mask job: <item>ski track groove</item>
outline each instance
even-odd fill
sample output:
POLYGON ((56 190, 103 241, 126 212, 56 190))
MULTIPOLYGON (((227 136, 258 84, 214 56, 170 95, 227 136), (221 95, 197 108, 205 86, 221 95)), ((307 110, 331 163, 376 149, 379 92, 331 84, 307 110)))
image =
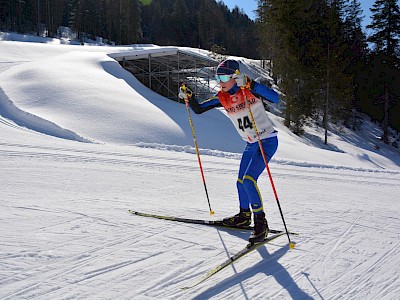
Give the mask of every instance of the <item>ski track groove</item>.
POLYGON ((1 61, 0 64, 0 74, 14 67, 24 63, 28 62, 30 61, 6 61, 8 62, 1 61))
MULTIPOLYGON (((331 281, 327 282, 317 290, 319 292, 314 292, 312 296, 316 297, 327 289, 332 290, 336 289, 341 291, 341 297, 334 296, 328 299, 340 299, 352 297, 355 295, 349 295, 349 292, 345 293, 346 289, 350 289, 350 291, 354 291, 357 287, 360 292, 362 284, 367 284, 369 279, 375 275, 375 272, 369 272, 375 269, 379 269, 386 258, 390 259, 391 255, 397 251, 400 245, 400 242, 391 249, 385 253, 382 257, 378 259, 370 266, 366 267, 369 263, 370 259, 363 260, 355 262, 356 264, 351 270, 350 272, 341 274, 331 281), (352 275, 362 274, 354 281, 352 275), (349 286, 343 288, 343 284, 344 282, 349 283, 349 286), (362 281, 355 286, 354 287, 354 282, 358 282, 362 281), (352 280, 350 283, 348 279, 352 280), (351 278, 346 279, 347 277, 351 278)), ((334 247, 330 250, 326 256, 322 256, 318 259, 314 260, 313 264, 308 266, 305 271, 300 271, 293 275, 294 282, 297 282, 302 276, 303 272, 312 273, 313 268, 321 264, 322 264, 324 269, 326 268, 326 263, 330 255, 337 249, 344 237, 348 235, 357 224, 357 221, 361 216, 362 211, 357 218, 339 238, 341 240, 336 241, 336 237, 332 242, 335 241, 334 247)), ((318 253, 323 253, 323 249, 330 245, 330 241, 318 247, 320 248, 315 250, 318 253)), ((274 297, 286 291, 288 287, 286 286, 274 295, 274 297)), ((323 278, 329 278, 325 275, 326 271, 323 271, 323 278)))
POLYGON ((323 262, 323 267, 325 268, 326 263, 328 259, 329 259, 333 252, 335 252, 339 245, 342 244, 343 240, 351 231, 355 226, 357 222, 361 217, 364 211, 362 210, 357 217, 347 229, 344 233, 343 232, 337 240, 336 240, 335 244, 327 254, 323 262))
POLYGON ((62 286, 48 290, 50 291, 45 291, 30 298, 31 299, 33 299, 45 296, 56 291, 59 291, 71 285, 78 284, 91 279, 95 277, 103 275, 107 273, 115 271, 129 266, 135 264, 144 260, 150 259, 157 255, 156 253, 155 255, 149 256, 143 259, 128 261, 117 263, 104 267, 96 269, 92 271, 86 273, 79 279, 73 280, 63 286, 62 286))
MULTIPOLYGON (((344 288, 339 294, 331 298, 343 299, 343 297, 355 297, 357 294, 357 290, 359 291, 366 286, 369 281, 381 268, 391 257, 390 257, 393 253, 397 253, 400 243, 398 243, 390 249, 379 258, 370 266, 358 277, 354 280, 353 280, 351 285, 344 288), (377 270, 377 272, 370 272, 373 270, 377 270)), ((358 272, 354 272, 354 269, 349 272, 350 273, 360 274, 358 272)), ((349 276, 346 273, 345 276, 349 276)), ((364 264, 368 262, 364 262, 364 264)))
MULTIPOLYGON (((121 238, 110 242, 93 249, 83 251, 61 260, 56 260, 43 266, 36 267, 11 275, 18 282, 23 282, 27 280, 35 280, 35 278, 19 279, 19 276, 31 273, 41 273, 41 278, 41 282, 30 284, 15 291, 11 294, 6 295, 3 299, 13 299, 14 296, 21 296, 32 291, 38 292, 38 287, 48 282, 66 275, 92 263, 110 256, 124 248, 129 248, 133 245, 162 234, 162 232, 156 231, 156 232, 144 234, 144 237, 137 238, 133 241, 130 241, 128 237, 121 238), (113 249, 106 253, 92 257, 94 254, 103 250, 112 247, 114 248, 118 245, 118 249, 113 249), (59 269, 59 265, 71 265, 70 267, 59 269), (73 263, 79 260, 79 263, 73 263), (46 275, 42 274, 46 271, 46 275), (42 279, 45 275, 46 279, 42 279)), ((74 219, 38 228, 39 231, 66 224, 76 222, 77 219, 74 219)), ((39 295, 35 294, 34 298, 59 290, 66 286, 62 286, 60 287, 43 292, 39 295)), ((94 218, 93 217, 77 212, 67 211, 82 217, 94 218)), ((143 260, 142 258, 131 262, 126 262, 126 266, 143 260)), ((72 243, 71 239, 60 244, 60 245, 72 243)), ((92 271, 98 275, 106 272, 97 271, 92 271)), ((117 267, 104 268, 105 269, 113 270, 118 269, 117 267)), ((87 236, 83 239, 93 239, 93 236, 87 236)), ((123 223, 114 226, 122 228, 123 223)), ((127 223, 128 226, 136 227, 133 224, 127 223)), ((12 279, 7 277, 6 281, 10 281, 12 279)), ((85 280, 89 278, 84 277, 81 281, 85 280)), ((61 210, 64 214, 67 210, 61 210)), ((53 250, 58 248, 54 245, 53 250)), ((147 259, 151 257, 146 257, 143 259, 147 259)), ((94 277, 93 274, 88 277, 94 277)), ((72 283, 77 283, 80 281, 76 281, 72 283)))
MULTIPOLYGON (((31 284, 16 291, 11 294, 5 296, 3 299, 11 299, 15 296, 21 296, 35 288, 37 288, 41 285, 47 282, 66 275, 85 266, 89 264, 105 258, 112 255, 121 250, 122 246, 126 243, 126 247, 129 247, 138 243, 139 243, 148 238, 154 237, 156 234, 148 234, 148 236, 132 242, 125 237, 120 239, 98 247, 89 251, 86 251, 76 254, 61 261, 54 262, 55 267, 59 267, 60 263, 64 264, 69 262, 73 262, 82 257, 89 254, 89 257, 78 263, 73 264, 71 267, 68 267, 61 270, 57 268, 58 269, 52 269, 46 272, 46 278, 37 283, 31 284), (104 254, 99 255, 94 257, 90 256, 98 252, 108 248, 118 246, 116 245, 120 246, 116 249, 113 249, 104 254)), ((32 270, 39 271, 48 267, 48 265, 34 269, 32 270)), ((43 292, 37 296, 42 296, 50 292, 53 292, 54 290, 43 292)), ((142 261, 144 259, 138 259, 136 262, 142 261)), ((59 289, 64 288, 64 286, 57 288, 59 289)), ((45 275, 41 274, 42 279, 45 275)), ((148 257, 144 258, 147 259, 148 257)))
MULTIPOLYGON (((68 220, 63 222, 55 223, 50 226, 46 226, 37 228, 38 231, 43 231, 66 224, 73 223, 84 218, 100 221, 108 224, 119 229, 122 225, 126 228, 127 227, 137 228, 134 224, 123 222, 115 223, 117 222, 112 222, 101 217, 92 216, 78 212, 71 211, 67 210, 57 210, 39 209, 35 209, 35 210, 48 212, 59 213, 63 215, 68 213, 72 215, 74 214, 79 216, 83 218, 77 218, 72 220, 68 220)), ((56 250, 61 247, 69 244, 76 241, 82 241, 94 238, 91 236, 78 236, 76 238, 61 242, 51 244, 51 247, 47 247, 45 251, 52 251, 56 250)), ((17 258, 21 256, 21 254, 14 254, 12 255, 4 255, 0 256, 0 259, 17 258)), ((13 274, 14 277, 17 277, 27 272, 26 270, 22 273, 13 274)), ((9 278, 0 281, 0 285, 9 280, 9 278)), ((60 263, 58 261, 45 265, 48 266, 53 264, 60 263)), ((19 207, 15 207, 18 208, 27 209, 31 209, 33 208, 19 207)), ((35 270, 35 267, 27 271, 29 272, 35 270)))
POLYGON ((12 128, 15 129, 23 131, 29 131, 28 129, 23 127, 19 126, 13 122, 5 118, 1 117, 1 114, 0 117, 0 123, 12 128))
POLYGON ((363 212, 362 210, 357 217, 346 230, 339 237, 334 239, 334 244, 332 248, 331 246, 329 252, 325 255, 324 256, 322 263, 322 272, 323 278, 325 282, 324 287, 322 287, 319 291, 319 292, 323 292, 328 286, 330 287, 341 279, 346 276, 345 274, 338 277, 334 280, 330 282, 329 283, 325 281, 327 277, 328 278, 326 269, 327 267, 327 263, 331 256, 337 249, 340 244, 342 244, 343 240, 351 231, 355 226, 357 221, 359 220, 363 212))
MULTIPOLYGON (((384 263, 390 264, 391 255, 397 252, 400 247, 400 243, 398 243, 390 249, 382 256, 371 265, 366 268, 365 265, 369 264, 369 260, 360 261, 350 272, 344 273, 340 276, 335 278, 335 280, 326 283, 316 291, 309 294, 315 299, 321 297, 321 295, 327 288, 332 289, 337 289, 339 291, 335 296, 328 298, 322 298, 325 299, 357 299, 356 295, 365 288, 371 288, 368 284, 371 278, 375 276, 380 270, 384 263), (344 282, 349 283, 348 287, 343 285, 344 282), (354 280, 354 275, 358 278, 354 280), (361 274, 360 277, 356 275, 361 274), (378 270, 375 272, 371 271, 378 270)), ((297 271, 292 276, 294 284, 303 278, 304 273, 311 273, 314 268, 321 264, 322 258, 325 262, 325 258, 321 257, 313 262, 311 265, 308 265, 306 270, 297 271)), ((269 297, 273 298, 277 297, 288 291, 291 285, 286 285, 269 297)), ((384 294, 385 290, 387 289, 397 281, 393 280, 390 284, 385 286, 383 290, 378 295, 374 295, 374 299, 379 299, 379 295, 384 294)), ((285 264, 284 268, 289 271, 289 267, 285 264)))
MULTIPOLYGON (((198 165, 193 159, 180 159, 181 164, 177 165, 173 158, 129 153, 123 153, 104 151, 75 150, 55 147, 39 147, 22 144, 0 143, 0 146, 21 148, 21 150, 0 149, 0 154, 4 156, 15 157, 23 156, 32 158, 47 159, 47 160, 54 159, 62 161, 122 165, 127 167, 158 168, 161 166, 170 169, 177 169, 185 171, 198 172, 198 165), (37 150, 38 151, 26 151, 26 148, 37 150)), ((290 172, 281 165, 277 164, 273 166, 273 175, 277 178, 284 178, 289 177, 293 179, 317 181, 339 181, 348 184, 358 184, 373 185, 398 186, 398 176, 394 176, 389 177, 391 173, 385 174, 388 176, 374 176, 358 171, 352 171, 358 175, 350 174, 347 177, 342 174, 335 174, 329 169, 322 171, 317 169, 312 171, 312 175, 304 174, 304 167, 299 167, 299 171, 291 169, 290 172)), ((208 164, 203 162, 205 171, 220 174, 231 174, 235 177, 239 163, 233 159, 231 164, 227 164, 226 160, 219 162, 214 160, 208 164), (210 167, 210 165, 217 166, 219 167, 210 167)), ((398 175, 400 173, 394 172, 394 175, 398 175)), ((388 173, 383 170, 383 174, 388 173)))
MULTIPOLYGON (((193 165, 191 166, 176 165, 172 159, 167 160, 156 157, 150 157, 146 163, 140 156, 132 156, 132 159, 123 159, 107 158, 95 157, 83 156, 71 154, 63 154, 63 155, 47 153, 27 152, 23 152, 23 157, 46 159, 51 158, 60 161, 67 162, 65 161, 74 162, 93 163, 108 164, 119 165, 127 167, 133 167, 131 166, 146 168, 158 168, 162 167, 167 168, 173 170, 181 170, 193 172, 198 172, 198 166, 196 165, 194 160, 188 161, 193 165)), ((0 155, 5 156, 13 157, 17 157, 21 156, 21 152, 15 151, 0 150, 0 155)), ((217 172, 222 170, 218 168, 211 168, 209 167, 205 170, 212 172, 217 172)), ((228 172, 232 172, 232 170, 227 170, 228 172)))
MULTIPOLYGON (((117 156, 125 158, 147 158, 151 160, 155 159, 158 160, 173 160, 173 158, 168 157, 152 156, 154 155, 135 154, 133 151, 128 153, 92 150, 74 149, 51 146, 53 147, 45 146, 38 147, 26 144, 6 143, 0 142, 0 146, 21 148, 23 152, 28 148, 41 151, 45 150, 50 151, 55 151, 56 155, 60 152, 66 152, 72 155, 72 153, 80 153, 92 155, 108 155, 113 157, 117 156)), ((313 170, 314 177, 318 177, 320 175, 324 175, 324 179, 328 175, 338 177, 343 176, 343 174, 334 174, 331 167, 329 167, 324 171, 322 167, 306 166, 297 166, 297 170, 292 168, 294 167, 289 165, 291 173, 289 174, 298 173, 304 176, 304 168, 312 168, 313 170)), ((388 170, 368 170, 370 169, 360 170, 357 169, 353 170, 349 169, 348 171, 356 173, 358 177, 363 177, 373 182, 371 179, 381 179, 382 177, 378 175, 374 176, 372 174, 385 174, 400 175, 400 172, 388 170)), ((228 158, 228 160, 232 160, 232 166, 235 171, 238 166, 237 162, 241 157, 238 153, 236 159, 228 158)), ((275 169, 280 167, 283 171, 287 163, 282 163, 278 161, 274 162, 275 169)), ((226 166, 227 162, 212 161, 212 164, 218 164, 216 165, 226 166)), ((180 158, 180 162, 192 162, 192 159, 180 158)), ((398 180, 395 178, 386 178, 386 180, 398 180)), ((206 157, 209 155, 203 155, 206 157)))
MULTIPOLYGON (((324 253, 326 248, 329 247, 330 251, 325 255, 318 258, 313 261, 311 265, 308 265, 306 269, 295 272, 292 276, 293 282, 296 283, 304 277, 304 273, 313 273, 312 271, 316 266, 320 266, 322 263, 324 278, 326 278, 326 264, 329 257, 336 251, 338 247, 342 242, 344 237, 345 237, 350 233, 353 228, 357 226, 357 222, 361 217, 363 210, 358 215, 356 219, 350 225, 339 237, 334 237, 329 241, 320 245, 318 249, 314 249, 314 252, 319 253, 324 253), (333 247, 330 246, 331 243, 335 243, 333 247)), ((316 292, 314 292, 311 296, 315 297, 319 297, 319 293, 323 291, 327 286, 331 287, 332 282, 326 283, 325 285, 316 292)), ((277 297, 288 290, 290 286, 283 287, 273 295, 270 298, 277 297)), ((308 255, 307 253, 297 258, 297 260, 304 260, 308 255)), ((308 242, 304 240, 300 241, 300 245, 308 242)), ((345 276, 344 275, 339 278, 336 278, 335 282, 345 276)), ((289 268, 286 266, 283 267, 287 270, 289 268)), ((295 250, 299 250, 296 247, 295 250)))
MULTIPOLYGON (((97 261, 105 258, 116 253, 122 248, 131 248, 132 245, 163 234, 162 232, 157 231, 147 234, 147 236, 130 244, 127 240, 128 245, 123 247, 124 242, 128 239, 124 238, 120 239, 99 247, 95 249, 91 249, 90 252, 85 251, 74 255, 65 259, 56 261, 45 266, 33 268, 28 271, 21 272, 20 275, 31 272, 39 272, 52 266, 69 265, 69 262, 73 262, 82 257, 90 256, 83 261, 81 260, 70 267, 61 269, 51 269, 45 273, 47 275, 41 275, 41 277, 45 276, 47 278, 41 280, 41 282, 28 285, 4 297, 4 299, 10 299, 16 296, 26 295, 32 292, 35 293, 28 298, 33 299, 47 295, 63 289, 70 285, 77 284, 81 282, 124 267, 152 258, 158 255, 170 255, 165 252, 158 252, 140 259, 132 261, 130 260, 93 270, 91 272, 87 272, 78 280, 72 281, 65 285, 54 287, 44 291, 40 291, 40 286, 53 281, 54 279, 62 277, 97 261), (118 248, 101 255, 93 256, 96 252, 112 247, 115 248, 117 245, 118 248)), ((50 226, 38 228, 42 230, 76 221, 76 219, 65 222, 57 223, 50 226)), ((78 216, 93 218, 85 214, 69 211, 60 211, 63 213, 68 212, 72 214, 77 214, 78 216)), ((170 274, 171 278, 176 278, 176 274, 170 274)), ((181 240, 188 244, 192 242, 185 240, 181 240)), ((13 277, 18 277, 18 274, 13 274, 13 277)), ((143 272, 143 269, 139 269, 139 273, 143 272)), ((128 276, 132 276, 132 273, 125 275, 128 276)), ((174 228, 173 224, 168 228, 174 228)), ((198 245, 198 243, 192 243, 194 245, 198 245)), ((136 225, 128 224, 133 227, 136 225)), ((70 240, 64 243, 72 242, 70 240)), ((189 244, 187 247, 191 247, 189 244)))

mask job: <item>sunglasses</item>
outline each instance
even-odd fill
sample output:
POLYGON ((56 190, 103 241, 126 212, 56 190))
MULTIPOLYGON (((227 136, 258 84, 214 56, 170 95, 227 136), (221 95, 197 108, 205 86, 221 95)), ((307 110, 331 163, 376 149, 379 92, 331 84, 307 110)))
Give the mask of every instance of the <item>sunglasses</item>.
POLYGON ((232 75, 216 75, 216 79, 219 84, 220 81, 224 82, 224 83, 229 81, 232 77, 232 75))

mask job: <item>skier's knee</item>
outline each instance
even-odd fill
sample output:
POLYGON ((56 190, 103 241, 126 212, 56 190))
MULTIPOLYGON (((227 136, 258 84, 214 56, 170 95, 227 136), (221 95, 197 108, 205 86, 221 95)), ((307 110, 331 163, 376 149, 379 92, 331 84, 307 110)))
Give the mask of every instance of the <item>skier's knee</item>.
POLYGON ((257 186, 257 182, 254 178, 249 175, 245 175, 243 179, 242 184, 244 185, 246 189, 249 188, 253 188, 257 186))

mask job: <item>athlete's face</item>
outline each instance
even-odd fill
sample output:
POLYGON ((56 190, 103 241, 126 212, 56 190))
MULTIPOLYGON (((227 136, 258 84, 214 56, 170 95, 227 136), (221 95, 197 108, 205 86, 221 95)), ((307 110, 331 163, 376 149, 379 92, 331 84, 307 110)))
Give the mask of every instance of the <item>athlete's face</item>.
POLYGON ((221 88, 222 91, 224 92, 228 92, 235 84, 235 79, 232 78, 226 82, 220 81, 219 84, 221 88))

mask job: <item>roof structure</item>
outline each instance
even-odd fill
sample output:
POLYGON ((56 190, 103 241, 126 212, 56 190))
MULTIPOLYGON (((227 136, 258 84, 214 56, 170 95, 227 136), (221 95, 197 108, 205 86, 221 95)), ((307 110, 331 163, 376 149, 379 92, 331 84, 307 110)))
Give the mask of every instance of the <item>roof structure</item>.
POLYGON ((151 47, 151 48, 113 54, 110 56, 119 62, 123 67, 129 71, 142 83, 154 91, 164 96, 174 100, 179 100, 177 96, 179 87, 182 81, 186 83, 200 99, 205 99, 211 96, 214 92, 210 84, 214 77, 215 69, 219 62, 209 57, 194 52, 189 50, 184 50, 174 47, 151 47))

